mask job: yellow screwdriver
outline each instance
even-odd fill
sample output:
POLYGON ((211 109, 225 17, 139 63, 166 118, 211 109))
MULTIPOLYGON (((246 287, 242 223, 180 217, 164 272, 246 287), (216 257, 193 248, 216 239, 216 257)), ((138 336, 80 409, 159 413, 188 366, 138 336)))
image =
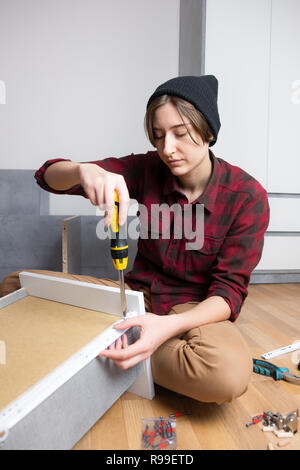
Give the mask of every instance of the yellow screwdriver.
POLYGON ((114 194, 115 198, 114 203, 114 211, 111 222, 110 226, 111 232, 111 242, 110 249, 113 262, 114 266, 118 272, 120 284, 121 302, 122 313, 124 318, 126 317, 127 309, 125 291, 124 270, 126 269, 128 261, 128 247, 127 240, 123 238, 120 238, 119 223, 119 201, 118 194, 115 189, 114 194))

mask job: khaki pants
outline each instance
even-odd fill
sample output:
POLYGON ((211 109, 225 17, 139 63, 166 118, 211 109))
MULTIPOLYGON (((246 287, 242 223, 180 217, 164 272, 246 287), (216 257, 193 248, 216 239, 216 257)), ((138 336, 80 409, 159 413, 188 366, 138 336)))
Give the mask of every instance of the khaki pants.
MULTIPOLYGON (((151 364, 154 383, 202 402, 214 402, 220 404, 242 395, 247 389, 252 371, 252 361, 247 344, 234 324, 228 320, 201 326, 169 339, 158 348, 151 356, 151 364)), ((40 270, 27 270, 32 272, 105 285, 119 287, 119 282, 108 279, 98 279, 90 276, 67 274, 59 272, 40 270)), ((0 296, 4 296, 11 292, 20 288, 19 271, 6 276, 0 285, 0 296)), ((169 314, 180 314, 192 307, 197 302, 190 302, 174 306, 169 314)), ((143 290, 146 311, 151 311, 150 293, 148 289, 143 290)), ((126 284, 127 289, 131 288, 126 284)))

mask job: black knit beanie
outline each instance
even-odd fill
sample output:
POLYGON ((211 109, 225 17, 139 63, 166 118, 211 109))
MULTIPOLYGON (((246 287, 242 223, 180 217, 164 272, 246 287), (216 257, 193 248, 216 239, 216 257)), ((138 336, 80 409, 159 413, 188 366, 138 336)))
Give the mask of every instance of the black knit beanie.
POLYGON ((218 110, 217 100, 218 94, 218 81, 214 75, 204 75, 202 76, 180 76, 167 81, 158 87, 148 100, 147 107, 148 109, 150 103, 159 96, 164 95, 177 96, 193 104, 203 115, 206 119, 214 135, 214 140, 208 145, 211 146, 216 143, 219 130, 221 126, 218 110))

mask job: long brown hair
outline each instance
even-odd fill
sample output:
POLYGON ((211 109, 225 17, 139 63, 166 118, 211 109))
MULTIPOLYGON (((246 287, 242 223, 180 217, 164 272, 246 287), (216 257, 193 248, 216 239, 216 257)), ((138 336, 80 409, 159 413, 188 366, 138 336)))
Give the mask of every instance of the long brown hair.
MULTIPOLYGON (((214 140, 213 132, 201 112, 196 109, 191 103, 181 98, 176 96, 162 95, 153 100, 150 104, 146 112, 144 122, 145 131, 152 145, 156 147, 155 139, 153 129, 153 120, 156 109, 170 101, 177 110, 184 123, 183 116, 187 118, 195 130, 201 137, 202 141, 205 143, 214 140)), ((194 143, 198 144, 192 136, 187 126, 186 125, 187 132, 194 143)))

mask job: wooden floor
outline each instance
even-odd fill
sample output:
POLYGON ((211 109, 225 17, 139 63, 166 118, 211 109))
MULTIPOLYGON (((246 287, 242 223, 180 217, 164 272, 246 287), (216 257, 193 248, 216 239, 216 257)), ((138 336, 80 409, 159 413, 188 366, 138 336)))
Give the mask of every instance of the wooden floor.
MULTIPOLYGON (((251 421, 251 417, 268 409, 274 412, 286 413, 300 407, 300 386, 282 381, 275 382, 273 379, 254 374, 248 389, 244 396, 222 405, 200 403, 194 400, 156 386, 156 397, 150 401, 126 392, 76 445, 74 449, 136 450, 141 448, 141 418, 167 416, 174 411, 191 411, 191 415, 177 419, 177 428, 178 450, 212 450, 219 449, 254 450, 267 449, 269 441, 273 443, 275 450, 280 449, 277 445, 279 441, 274 434, 263 432, 259 424, 248 427, 244 425, 251 421)), ((300 284, 251 285, 241 314, 236 324, 248 342, 253 357, 260 358, 262 353, 290 344, 300 339, 300 284)), ((272 359, 275 364, 289 368, 290 372, 298 375, 295 357, 300 361, 300 350, 292 357, 291 353, 272 359)), ((289 449, 300 449, 300 424, 299 431, 282 450, 289 449)))

